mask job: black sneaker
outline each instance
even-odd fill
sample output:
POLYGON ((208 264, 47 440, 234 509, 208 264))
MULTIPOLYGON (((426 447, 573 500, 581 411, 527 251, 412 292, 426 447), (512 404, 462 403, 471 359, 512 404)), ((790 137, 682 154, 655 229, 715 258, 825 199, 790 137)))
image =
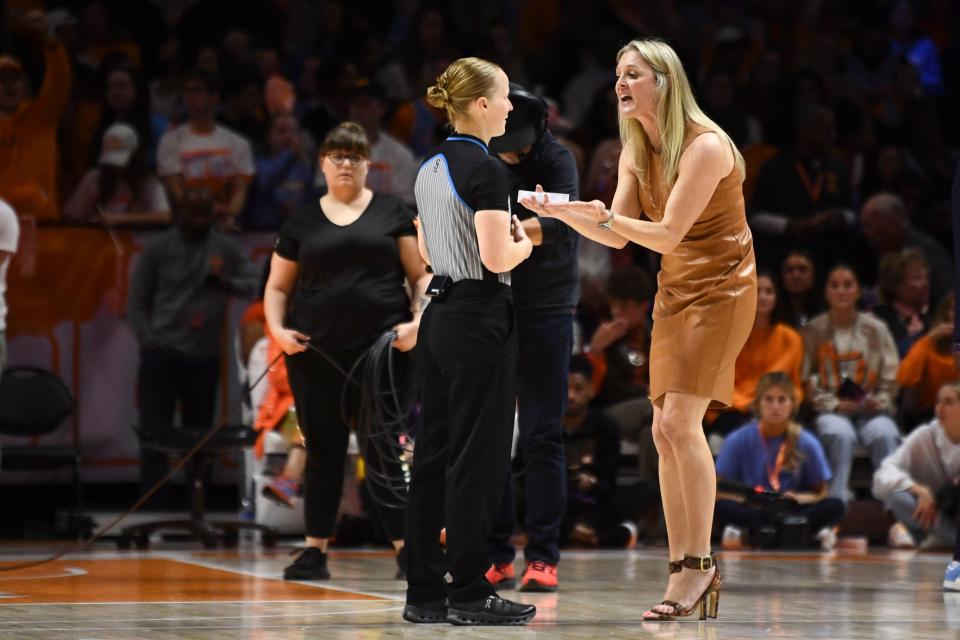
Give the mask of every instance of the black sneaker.
POLYGON ((291 565, 285 568, 283 576, 284 580, 329 580, 331 576, 327 568, 327 554, 314 547, 307 547, 306 549, 293 552, 300 554, 291 565))
POLYGON ((509 601, 495 594, 491 594, 482 600, 465 603, 451 603, 448 608, 447 621, 455 625, 524 625, 536 616, 536 606, 509 601))
POLYGON ((395 576, 396 580, 406 580, 407 576, 407 552, 405 547, 401 547, 396 556, 397 570, 395 576))
POLYGON ((429 624, 444 623, 448 622, 448 605, 447 600, 438 601, 414 604, 406 604, 403 611, 403 619, 409 622, 423 624, 429 624))

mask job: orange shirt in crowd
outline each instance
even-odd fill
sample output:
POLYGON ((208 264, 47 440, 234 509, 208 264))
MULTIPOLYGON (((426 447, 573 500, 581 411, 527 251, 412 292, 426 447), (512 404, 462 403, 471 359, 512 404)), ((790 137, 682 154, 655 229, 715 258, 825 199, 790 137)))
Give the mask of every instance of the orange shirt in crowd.
POLYGON ((958 375, 953 356, 951 352, 941 353, 935 348, 935 341, 927 335, 915 342, 901 362, 897 375, 897 382, 902 387, 917 387, 919 408, 924 410, 934 408, 937 393, 943 384, 957 379, 958 375))
MULTIPOLYGON (((294 402, 288 378, 285 358, 281 357, 269 370, 265 381, 269 386, 259 410, 254 425, 255 429, 261 432, 255 444, 255 453, 258 458, 263 455, 263 443, 265 434, 277 427, 283 421, 294 402)), ((268 328, 264 324, 264 332, 268 340, 267 363, 273 362, 283 351, 270 333, 268 328)))
POLYGON ((794 382, 798 403, 803 400, 802 369, 804 354, 802 337, 795 330, 786 324, 779 323, 772 326, 753 329, 735 364, 735 386, 732 408, 748 414, 751 410, 757 384, 761 376, 769 372, 780 371, 788 374, 794 382))
POLYGON ((0 197, 8 202, 20 216, 32 216, 40 220, 54 220, 60 217, 58 187, 58 173, 59 153, 57 139, 57 128, 69 94, 71 81, 71 67, 65 48, 60 44, 44 47, 45 69, 43 84, 35 99, 24 101, 13 115, 0 118, 0 197))

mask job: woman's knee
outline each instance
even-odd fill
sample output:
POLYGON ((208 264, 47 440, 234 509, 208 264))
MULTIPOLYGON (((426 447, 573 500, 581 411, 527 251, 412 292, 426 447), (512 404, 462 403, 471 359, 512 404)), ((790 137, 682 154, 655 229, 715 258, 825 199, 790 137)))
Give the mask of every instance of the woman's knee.
POLYGON ((862 427, 864 439, 868 441, 875 440, 886 440, 890 442, 898 442, 900 437, 899 429, 896 423, 890 416, 884 415, 878 415, 867 421, 862 427))
MULTIPOLYGON (((668 411, 663 413, 659 426, 660 436, 669 447, 680 447, 688 444, 697 437, 703 438, 702 424, 698 421, 691 421, 686 415, 668 411)), ((655 443, 658 437, 655 432, 655 443)))
POLYGON ((821 438, 837 440, 848 442, 852 445, 856 442, 856 432, 852 423, 849 418, 835 413, 826 413, 817 417, 816 422, 817 430, 821 438))

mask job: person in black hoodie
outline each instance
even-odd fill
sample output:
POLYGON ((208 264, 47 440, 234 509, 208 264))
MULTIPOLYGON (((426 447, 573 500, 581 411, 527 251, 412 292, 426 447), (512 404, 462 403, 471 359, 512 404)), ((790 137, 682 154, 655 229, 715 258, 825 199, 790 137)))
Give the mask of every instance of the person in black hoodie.
MULTIPOLYGON (((565 511, 566 479, 562 421, 566 404, 568 360, 572 349, 574 312, 578 296, 578 234, 557 219, 542 218, 518 204, 518 190, 534 190, 539 183, 547 192, 568 194, 571 200, 579 198, 579 179, 574 157, 546 128, 547 105, 544 99, 511 82, 509 98, 514 107, 508 118, 505 134, 491 140, 490 148, 508 167, 511 181, 510 190, 511 207, 535 246, 530 258, 513 269, 512 280, 519 332, 519 363, 517 380, 519 438, 516 468, 523 481, 525 512, 523 529, 529 539, 524 551, 526 567, 519 589, 526 591, 553 591, 557 590, 558 538, 565 511)), ((509 540, 515 528, 516 512, 512 481, 507 483, 499 520, 489 539, 491 563, 486 579, 497 588, 510 588, 516 584, 513 562, 515 551, 509 540)))

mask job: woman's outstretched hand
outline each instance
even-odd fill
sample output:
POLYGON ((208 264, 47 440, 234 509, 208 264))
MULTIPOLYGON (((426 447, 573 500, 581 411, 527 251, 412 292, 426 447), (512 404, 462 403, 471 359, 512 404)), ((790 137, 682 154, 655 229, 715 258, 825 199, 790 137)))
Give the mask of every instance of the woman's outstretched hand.
MULTIPOLYGON (((582 216, 598 224, 605 221, 608 216, 606 206, 602 201, 596 200, 588 202, 581 201, 561 202, 549 202, 549 196, 545 196, 543 201, 530 197, 520 200, 520 204, 540 216, 547 217, 557 217, 563 214, 574 214, 582 216)), ((536 193, 543 193, 542 186, 537 184, 536 193)))

